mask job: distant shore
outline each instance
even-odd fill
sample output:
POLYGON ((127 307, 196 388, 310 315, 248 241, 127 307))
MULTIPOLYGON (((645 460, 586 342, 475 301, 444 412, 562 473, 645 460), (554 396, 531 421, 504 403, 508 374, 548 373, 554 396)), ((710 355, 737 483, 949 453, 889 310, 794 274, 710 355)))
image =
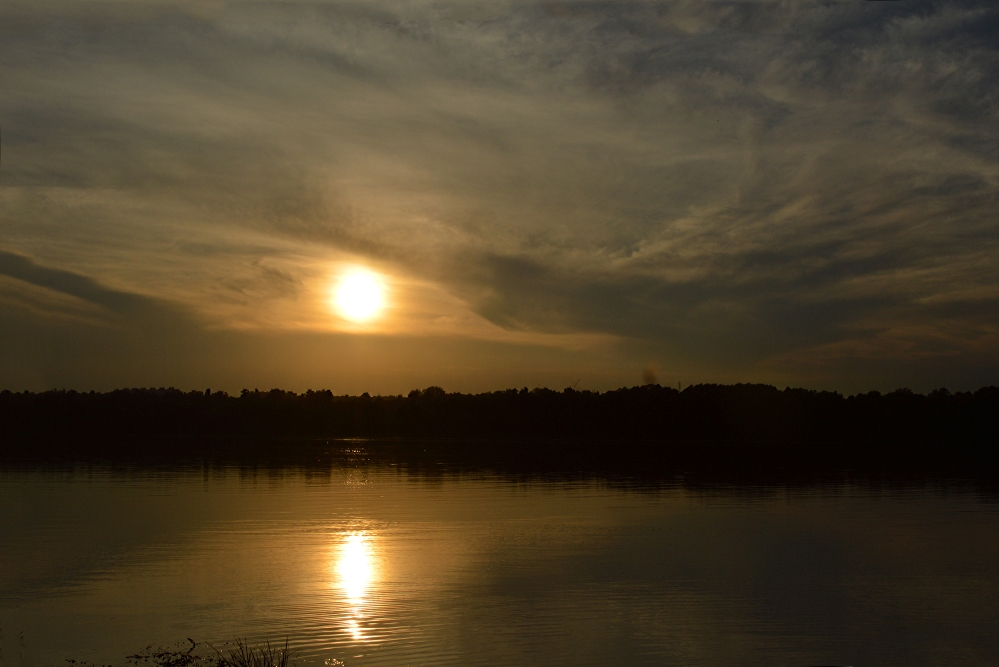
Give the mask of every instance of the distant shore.
POLYGON ((956 393, 940 390, 924 395, 906 391, 852 395, 757 385, 696 385, 680 391, 654 384, 601 393, 575 390, 520 389, 473 395, 446 392, 435 386, 403 396, 337 396, 329 392, 244 391, 241 395, 168 389, 127 389, 104 393, 57 391, 38 393, 0 392, 0 457, 6 460, 135 462, 210 461, 258 465, 326 466, 334 459, 361 459, 426 471, 442 465, 468 469, 487 468, 515 475, 594 473, 663 479, 722 480, 748 484, 871 477, 999 480, 999 387, 956 393))
POLYGON ((735 385, 693 385, 681 391, 653 384, 603 392, 523 388, 479 394, 448 393, 438 387, 412 391, 406 396, 338 396, 329 391, 292 392, 275 389, 265 392, 244 390, 239 396, 207 391, 184 392, 174 389, 123 389, 105 393, 65 391, 36 393, 0 391, 0 441, 49 436, 184 435, 304 436, 334 438, 454 438, 478 440, 700 442, 755 442, 778 443, 829 442, 995 444, 999 435, 999 387, 955 393, 942 389, 923 395, 903 389, 886 394, 876 392, 847 396, 834 392, 739 384, 735 385))

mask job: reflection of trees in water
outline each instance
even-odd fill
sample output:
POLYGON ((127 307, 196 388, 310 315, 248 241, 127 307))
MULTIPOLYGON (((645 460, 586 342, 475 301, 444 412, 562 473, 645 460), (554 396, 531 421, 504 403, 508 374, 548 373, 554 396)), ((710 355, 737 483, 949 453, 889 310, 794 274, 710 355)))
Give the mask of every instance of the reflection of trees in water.
POLYGON ((923 487, 968 488, 999 497, 999 475, 994 450, 978 449, 956 454, 949 448, 849 445, 834 443, 829 445, 746 443, 681 443, 661 446, 638 443, 475 442, 456 440, 387 440, 349 441, 302 439, 189 438, 178 444, 175 436, 143 440, 145 449, 129 449, 106 441, 69 452, 7 452, 2 467, 63 468, 97 465, 126 473, 155 469, 199 467, 207 475, 237 470, 242 477, 302 474, 312 481, 324 482, 345 469, 374 474, 389 470, 424 482, 437 483, 463 478, 485 478, 511 482, 568 484, 596 482, 638 492, 682 488, 696 491, 755 494, 791 487, 838 487, 849 485, 882 489, 923 487))

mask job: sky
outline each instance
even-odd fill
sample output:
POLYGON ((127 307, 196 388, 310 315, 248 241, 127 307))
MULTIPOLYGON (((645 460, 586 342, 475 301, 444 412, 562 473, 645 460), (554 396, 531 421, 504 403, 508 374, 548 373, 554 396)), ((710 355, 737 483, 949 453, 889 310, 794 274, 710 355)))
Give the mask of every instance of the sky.
POLYGON ((525 386, 603 390, 645 383, 757 382, 843 391, 967 389, 999 383, 999 9, 993 1, 532 2, 528 1, 201 2, 5 0, 0 10, 0 390, 107 389, 132 386, 391 393, 432 385, 466 393, 525 386), (385 305, 369 320, 355 322, 337 307, 337 289, 351 275, 366 275, 380 287, 385 305))

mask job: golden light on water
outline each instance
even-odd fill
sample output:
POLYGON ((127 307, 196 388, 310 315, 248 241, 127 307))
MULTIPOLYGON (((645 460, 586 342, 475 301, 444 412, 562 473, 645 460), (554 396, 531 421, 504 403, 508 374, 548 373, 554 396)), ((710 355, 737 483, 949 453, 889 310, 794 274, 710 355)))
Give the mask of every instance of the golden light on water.
POLYGON ((348 537, 342 546, 340 555, 336 565, 339 586, 343 590, 348 601, 355 605, 363 602, 366 593, 372 581, 374 572, 373 559, 366 535, 356 534, 348 537))
POLYGON ((385 306, 385 289, 383 281, 379 275, 364 269, 354 269, 342 275, 334 286, 333 304, 338 314, 349 321, 360 323, 370 321, 379 315, 385 306))
POLYGON ((340 546, 335 562, 336 586, 342 591, 348 605, 347 615, 344 628, 356 642, 365 640, 363 624, 364 616, 363 609, 365 601, 376 575, 375 559, 369 538, 365 533, 349 534, 340 546))

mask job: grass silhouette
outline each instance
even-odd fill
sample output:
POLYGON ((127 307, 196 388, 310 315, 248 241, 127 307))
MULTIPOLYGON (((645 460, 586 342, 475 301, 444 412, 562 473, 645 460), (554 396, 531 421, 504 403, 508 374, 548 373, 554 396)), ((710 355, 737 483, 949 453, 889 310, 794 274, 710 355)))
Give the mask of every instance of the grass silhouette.
POLYGON ((263 646, 255 649, 243 640, 237 639, 235 648, 228 649, 225 654, 214 647, 209 645, 216 653, 216 667, 289 667, 291 655, 287 638, 282 648, 272 647, 269 641, 263 646))
MULTIPOLYGON (((154 648, 150 646, 141 652, 126 657, 126 664, 138 667, 293 667, 295 663, 292 657, 294 653, 286 639, 283 646, 272 646, 269 641, 260 646, 254 647, 245 640, 236 638, 233 647, 220 649, 208 643, 201 644, 211 650, 207 652, 196 650, 199 644, 188 637, 189 647, 165 648, 154 648)), ((113 667, 110 665, 99 665, 95 663, 70 659, 65 662, 74 667, 113 667)), ((332 664, 343 664, 334 660, 332 664)))

